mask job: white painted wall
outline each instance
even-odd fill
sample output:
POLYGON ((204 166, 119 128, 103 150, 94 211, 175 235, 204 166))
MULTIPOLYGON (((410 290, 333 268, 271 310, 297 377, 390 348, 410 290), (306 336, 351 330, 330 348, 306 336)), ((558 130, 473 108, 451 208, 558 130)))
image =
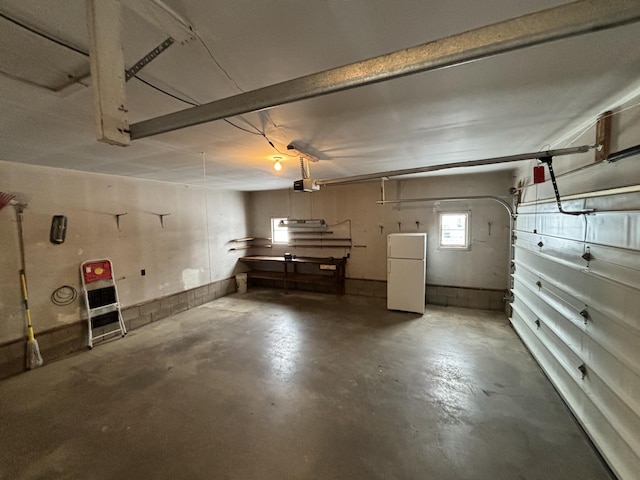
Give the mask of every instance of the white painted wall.
MULTIPOLYGON (((50 296, 55 289, 65 284, 80 289, 79 264, 88 259, 109 258, 114 264, 120 301, 125 307, 189 289, 232 276, 239 253, 229 252, 229 240, 246 235, 246 194, 240 192, 214 191, 202 188, 99 174, 86 173, 0 161, 0 191, 18 193, 28 204, 24 214, 24 231, 30 306, 36 331, 78 321, 81 307, 78 300, 68 307, 57 307, 51 303, 50 296), (68 223, 66 241, 60 245, 49 243, 49 234, 52 215, 67 215, 68 223), (114 214, 125 213, 117 230, 114 214), (166 214, 163 229, 158 214, 166 214), (146 269, 146 276, 141 276, 141 269, 146 269)), ((0 342, 14 340, 24 335, 24 321, 19 280, 19 255, 15 214, 12 207, 5 207, 0 214, 0 342)))
MULTIPOLYGON (((558 182, 559 191, 562 196, 598 191, 614 188, 640 184, 640 170, 637 156, 614 163, 594 164, 594 152, 590 151, 585 154, 554 158, 553 166, 558 182)), ((631 105, 622 105, 612 117, 612 132, 611 151, 615 152, 637 145, 640 141, 640 107, 631 105)), ((520 184, 525 186, 522 197, 522 202, 527 202, 555 198, 550 180, 536 186, 532 185, 533 179, 533 166, 539 162, 531 161, 515 171, 516 185, 520 184)), ((582 145, 593 145, 595 141, 595 124, 590 127, 582 129, 582 133, 572 138, 571 144, 556 145, 552 148, 568 147, 582 145)), ((545 178, 549 180, 548 171, 545 167, 545 178)))
MULTIPOLYGON (((572 410, 620 480, 637 479, 640 466, 640 358, 638 352, 640 333, 640 169, 638 155, 612 164, 594 164, 594 152, 582 155, 556 159, 554 164, 561 196, 576 195, 577 199, 562 202, 564 210, 596 209, 587 216, 571 216, 558 213, 550 180, 537 186, 530 185, 534 162, 517 171, 516 184, 524 185, 523 200, 529 203, 518 208, 512 324, 572 410), (581 256, 587 251, 594 257, 588 262, 581 256), (628 186, 626 194, 610 191, 628 186), (585 321, 580 311, 588 312, 585 321), (585 375, 577 368, 583 364, 585 375)), ((613 124, 612 152, 640 144, 640 107, 630 103, 616 109, 613 124)), ((595 128, 583 128, 572 144, 594 144, 595 128)))
MULTIPOLYGON (((250 235, 270 237, 270 217, 309 218, 324 218, 330 225, 350 219, 353 244, 347 264, 347 278, 386 281, 386 237, 388 233, 405 232, 428 232, 427 283, 432 284, 481 288, 506 289, 508 275, 509 219, 506 209, 499 204, 488 200, 476 201, 404 204, 400 205, 379 205, 375 203, 380 199, 380 183, 326 187, 311 193, 294 192, 290 190, 256 192, 250 193, 250 235), (457 211, 471 211, 471 249, 467 251, 447 251, 438 249, 438 211, 457 211), (490 235, 488 222, 492 222, 490 235)), ((495 195, 507 197, 512 181, 511 173, 502 173, 422 178, 386 182, 386 196, 387 200, 447 196, 495 195)), ((350 251, 346 249, 297 249, 282 246, 271 249, 257 249, 252 253, 278 255, 287 251, 299 255, 342 257, 350 251)))

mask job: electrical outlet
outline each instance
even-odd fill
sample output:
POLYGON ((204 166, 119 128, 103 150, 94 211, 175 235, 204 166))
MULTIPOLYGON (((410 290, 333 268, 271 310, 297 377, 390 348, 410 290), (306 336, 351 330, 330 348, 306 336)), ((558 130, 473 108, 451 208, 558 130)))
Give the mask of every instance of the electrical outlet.
POLYGON ((146 274, 146 269, 141 269, 141 276, 145 276, 146 274))

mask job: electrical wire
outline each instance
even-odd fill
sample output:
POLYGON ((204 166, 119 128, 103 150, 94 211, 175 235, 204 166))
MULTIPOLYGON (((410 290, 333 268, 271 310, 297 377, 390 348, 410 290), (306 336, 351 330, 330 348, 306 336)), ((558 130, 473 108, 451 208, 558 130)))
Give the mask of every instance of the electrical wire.
POLYGON ((190 22, 183 18, 160 0, 153 0, 152 3, 170 16, 184 28, 194 35, 196 39, 200 42, 205 49, 212 60, 217 66, 234 85, 239 91, 244 92, 244 91, 230 75, 226 69, 222 66, 194 26, 190 22))
POLYGON ((587 123, 585 127, 579 130, 579 133, 567 144, 572 145, 588 131, 596 125, 601 118, 612 118, 626 111, 636 108, 640 106, 640 102, 633 104, 611 113, 610 115, 604 115, 593 120, 587 123))
MULTIPOLYGON (((233 123, 227 119, 223 119, 225 122, 240 130, 245 132, 251 134, 264 137, 266 138, 265 134, 256 129, 256 131, 255 132, 244 128, 240 126, 233 123)), ((252 127, 254 126, 250 124, 252 127)))
MULTIPOLYGON (((247 133, 263 137, 275 151, 282 155, 290 157, 298 157, 294 155, 283 152, 275 146, 275 144, 271 141, 267 135, 249 122, 244 119, 242 119, 255 129, 255 132, 247 129, 236 124, 227 119, 221 119, 235 128, 247 133)), ((198 106, 202 104, 193 101, 190 101, 173 94, 162 88, 134 74, 133 78, 161 93, 191 106, 198 106)))
POLYGON ((212 60, 225 75, 235 86, 239 90, 244 93, 244 91, 239 85, 236 80, 232 78, 228 72, 220 63, 213 54, 208 45, 204 41, 198 32, 192 27, 192 31, 198 40, 203 46, 206 50, 212 60))
POLYGON ((161 93, 191 106, 198 106, 199 104, 186 100, 175 95, 159 87, 148 81, 141 78, 137 75, 133 75, 133 79, 134 78, 139 81, 161 93))
POLYGON ((8 16, 5 14, 0 12, 0 16, 6 20, 28 31, 59 45, 82 55, 89 58, 89 53, 84 51, 79 48, 65 42, 49 35, 27 24, 8 16))
POLYGON ((349 227, 349 238, 352 239, 352 223, 351 219, 345 219, 345 220, 337 222, 337 223, 327 225, 328 228, 330 228, 341 225, 347 223, 348 223, 349 227))
POLYGON ((265 137, 270 145, 280 154, 289 157, 296 157, 297 159, 298 155, 296 154, 291 154, 284 152, 280 151, 265 135, 265 137))
MULTIPOLYGON (((139 81, 161 93, 184 103, 193 106, 198 106, 202 104, 193 101, 187 100, 169 92, 146 80, 136 75, 132 77, 139 81)), ((253 134, 255 135, 264 136, 263 133, 258 131, 254 132, 239 126, 233 123, 227 119, 222 119, 226 122, 234 127, 247 133, 253 134)))
MULTIPOLYGON (((188 21, 179 15, 160 0, 152 0, 153 4, 168 14, 177 22, 191 34, 193 34, 198 41, 205 49, 211 59, 215 64, 233 84, 238 91, 245 93, 245 91, 223 66, 213 53, 211 49, 194 26, 188 21)), ((279 127, 270 117, 268 113, 264 112, 257 112, 259 116, 277 128, 279 127)))
MULTIPOLYGON (((56 44, 80 54, 89 58, 89 53, 78 48, 70 44, 55 38, 5 14, 0 11, 0 17, 24 29, 56 44)), ((240 92, 244 91, 217 59, 209 47, 196 30, 192 26, 190 30, 196 37, 206 50, 211 59, 240 92)), ((235 128, 247 133, 255 135, 262 136, 279 154, 291 157, 297 156, 280 151, 268 137, 264 131, 262 131, 248 121, 243 119, 247 123, 255 130, 255 132, 240 126, 227 119, 222 119, 227 123, 235 128)), ((161 93, 191 106, 196 106, 203 105, 193 100, 187 100, 169 92, 142 78, 137 75, 133 75, 134 78, 161 93)), ((263 116, 268 122, 277 127, 268 115, 263 116)), ((161 5, 154 3, 161 8, 165 8, 161 5)), ((261 116, 263 112, 258 112, 261 116)))
POLYGON ((59 306, 64 306, 69 305, 74 302, 77 297, 77 290, 73 287, 68 285, 64 285, 54 290, 51 296, 51 301, 54 305, 59 306))
POLYGON ((345 219, 345 220, 332 224, 328 224, 327 227, 332 227, 341 225, 345 223, 351 223, 351 219, 345 219))
MULTIPOLYGON (((234 85, 240 92, 244 93, 246 92, 228 72, 221 64, 212 52, 207 44, 196 30, 195 28, 191 28, 192 31, 198 40, 203 46, 206 50, 212 60, 217 66, 234 85)), ((263 112, 257 112, 259 116, 265 119, 275 127, 277 128, 277 126, 271 119, 269 115, 263 112)))
MULTIPOLYGON (((82 50, 72 45, 57 39, 26 24, 8 16, 0 11, 0 16, 10 22, 18 26, 43 38, 82 55, 89 58, 89 53, 82 50)), ((134 74, 133 78, 166 95, 191 106, 198 106, 202 104, 192 100, 190 101, 173 94, 134 74)), ((244 91, 217 60, 207 45, 195 29, 190 29, 207 51, 211 58, 216 64, 241 92, 245 92, 244 91)), ((265 134, 256 127, 248 122, 257 132, 254 132, 239 126, 226 119, 222 119, 226 122, 238 129, 248 133, 262 136, 267 138, 265 134)), ((275 148, 276 148, 268 139, 266 140, 275 148)))
MULTIPOLYGON (((211 259, 211 241, 207 241, 207 269, 209 273, 209 280, 210 284, 213 280, 213 277, 211 259)), ((206 231, 208 237, 210 230, 210 226, 208 206, 207 191, 205 189, 203 198, 204 200, 204 206, 207 230, 206 231)), ((207 183, 206 160, 206 152, 201 152, 202 156, 202 162, 203 180, 206 188, 207 183)))

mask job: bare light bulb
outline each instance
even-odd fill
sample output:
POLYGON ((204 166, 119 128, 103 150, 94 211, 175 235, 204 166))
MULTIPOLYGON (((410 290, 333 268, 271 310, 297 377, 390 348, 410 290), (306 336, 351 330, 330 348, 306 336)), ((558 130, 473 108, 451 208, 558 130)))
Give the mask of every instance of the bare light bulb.
POLYGON ((277 159, 274 164, 274 168, 276 171, 280 171, 282 168, 282 166, 279 159, 277 159))

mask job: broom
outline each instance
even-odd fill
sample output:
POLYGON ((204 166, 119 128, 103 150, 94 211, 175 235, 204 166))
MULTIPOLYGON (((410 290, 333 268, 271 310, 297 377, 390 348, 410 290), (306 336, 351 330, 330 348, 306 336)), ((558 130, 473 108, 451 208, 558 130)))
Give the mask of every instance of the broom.
POLYGON ((27 319, 28 338, 27 345, 27 369, 33 369, 42 365, 44 363, 40 352, 38 343, 34 336, 30 312, 28 305, 26 278, 24 270, 21 270, 20 273, 24 305, 27 319))
POLYGON ((22 223, 24 205, 17 202, 14 195, 8 193, 0 192, 0 210, 9 204, 13 205, 15 209, 18 226, 19 245, 20 249, 21 266, 20 275, 23 300, 26 314, 28 335, 26 360, 28 369, 33 369, 42 365, 43 361, 37 341, 34 336, 30 312, 28 305, 28 300, 25 267, 25 262, 24 245, 22 223))

